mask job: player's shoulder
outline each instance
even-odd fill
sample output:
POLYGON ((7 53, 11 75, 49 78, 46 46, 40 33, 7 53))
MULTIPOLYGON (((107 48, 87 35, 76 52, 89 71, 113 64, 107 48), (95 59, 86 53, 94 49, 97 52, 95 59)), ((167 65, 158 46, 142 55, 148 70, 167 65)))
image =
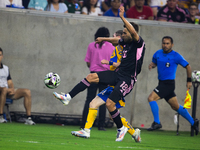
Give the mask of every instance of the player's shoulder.
POLYGON ((95 46, 95 42, 92 42, 88 44, 88 47, 94 47, 95 46))
POLYGON ((160 49, 156 51, 153 55, 154 58, 157 58, 162 56, 163 51, 164 50, 160 49))
POLYGON ((140 40, 144 41, 142 37, 139 35, 139 40, 140 40))
POLYGON ((139 37, 138 41, 133 40, 132 43, 137 44, 143 44, 144 42, 143 38, 140 36, 139 37))
POLYGON ((175 55, 181 55, 176 51, 172 50, 171 53, 175 55))
POLYGON ((4 68, 9 69, 9 67, 7 65, 3 64, 2 63, 3 67, 4 68))
POLYGON ((155 54, 160 54, 164 52, 162 51, 164 50, 160 49, 156 51, 155 54))
POLYGON ((172 52, 175 57, 175 58, 179 58, 183 56, 182 55, 176 51, 172 50, 172 52))

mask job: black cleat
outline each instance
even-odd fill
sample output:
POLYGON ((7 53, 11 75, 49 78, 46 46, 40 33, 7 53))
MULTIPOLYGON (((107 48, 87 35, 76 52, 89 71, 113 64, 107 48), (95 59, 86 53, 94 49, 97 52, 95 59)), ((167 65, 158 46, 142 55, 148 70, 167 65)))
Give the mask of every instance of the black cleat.
POLYGON ((194 125, 191 127, 195 130, 195 134, 198 135, 199 131, 199 120, 197 119, 194 120, 194 125))
POLYGON ((146 130, 151 131, 156 130, 162 128, 162 125, 155 122, 153 122, 151 127, 146 130))

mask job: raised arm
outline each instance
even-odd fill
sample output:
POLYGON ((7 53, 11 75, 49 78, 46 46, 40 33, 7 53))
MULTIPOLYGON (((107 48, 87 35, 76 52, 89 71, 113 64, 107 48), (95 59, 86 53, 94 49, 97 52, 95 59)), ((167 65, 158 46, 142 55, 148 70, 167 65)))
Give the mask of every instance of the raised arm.
POLYGON ((103 41, 107 41, 113 44, 113 45, 117 45, 120 38, 116 37, 107 37, 109 38, 105 37, 98 37, 95 42, 97 43, 101 43, 103 41))
POLYGON ((126 26, 127 29, 135 40, 138 41, 139 40, 139 36, 135 29, 134 28, 124 17, 124 7, 122 6, 121 5, 119 9, 120 11, 119 15, 122 20, 123 21, 125 26, 126 26))

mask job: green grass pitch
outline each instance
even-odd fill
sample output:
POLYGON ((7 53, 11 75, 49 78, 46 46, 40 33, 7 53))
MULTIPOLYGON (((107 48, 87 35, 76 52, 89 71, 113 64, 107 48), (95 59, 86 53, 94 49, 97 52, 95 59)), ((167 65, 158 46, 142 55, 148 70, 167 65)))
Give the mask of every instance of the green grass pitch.
POLYGON ((25 125, 22 123, 6 123, 0 124, 0 150, 65 150, 63 149, 70 150, 117 150, 115 149, 124 150, 185 150, 200 150, 200 135, 191 137, 189 132, 178 132, 181 133, 177 136, 175 131, 157 131, 149 132, 142 128, 141 133, 142 143, 136 143, 127 132, 126 136, 122 142, 115 142, 116 134, 116 128, 107 128, 107 131, 99 131, 95 126, 91 132, 91 138, 87 139, 76 137, 71 135, 71 131, 79 130, 79 126, 61 126, 50 124, 38 124, 34 126, 25 125))

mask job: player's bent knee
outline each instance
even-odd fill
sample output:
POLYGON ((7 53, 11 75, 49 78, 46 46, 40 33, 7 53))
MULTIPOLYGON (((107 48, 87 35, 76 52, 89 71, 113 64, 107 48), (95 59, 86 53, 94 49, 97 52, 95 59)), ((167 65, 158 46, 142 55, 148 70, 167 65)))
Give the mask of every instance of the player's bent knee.
POLYGON ((115 107, 115 103, 111 100, 108 99, 106 102, 106 107, 109 108, 115 107))
POLYGON ((1 94, 7 94, 8 90, 8 88, 4 87, 3 89, 2 87, 1 94))
POLYGON ((154 101, 152 97, 150 95, 148 98, 148 102, 154 101))
POLYGON ((97 73, 90 73, 89 76, 88 74, 86 78, 89 83, 96 82, 97 82, 98 78, 98 77, 97 73))
POLYGON ((31 91, 28 89, 24 89, 24 92, 26 96, 31 97, 31 91))
POLYGON ((91 101, 89 105, 89 108, 92 108, 97 109, 98 108, 95 102, 91 101))
POLYGON ((177 106, 171 106, 172 109, 176 111, 179 109, 177 106))

